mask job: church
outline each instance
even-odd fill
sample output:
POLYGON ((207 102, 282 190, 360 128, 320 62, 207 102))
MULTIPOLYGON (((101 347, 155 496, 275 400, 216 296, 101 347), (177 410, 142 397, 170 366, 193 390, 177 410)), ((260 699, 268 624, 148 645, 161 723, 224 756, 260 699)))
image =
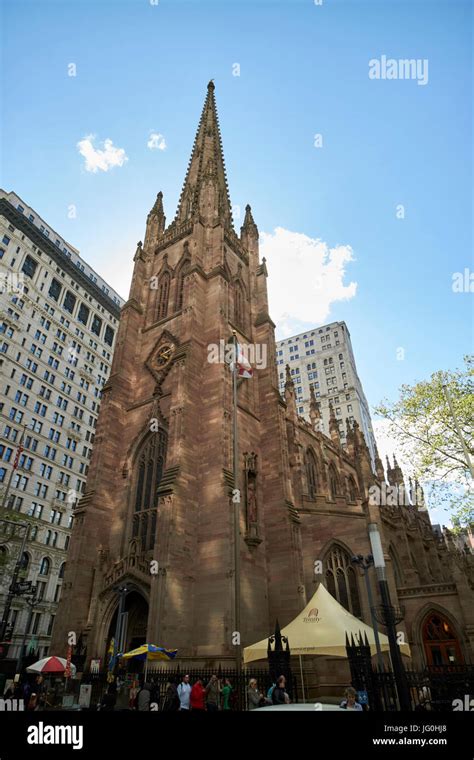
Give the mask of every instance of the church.
MULTIPOLYGON (((267 263, 259 257, 259 232, 248 204, 239 235, 233 224, 213 82, 209 83, 174 221, 167 225, 161 191, 148 215, 144 240, 137 245, 129 297, 122 310, 111 374, 104 390, 85 494, 77 508, 60 603, 50 652, 65 652, 68 633, 74 631, 87 647, 87 662, 100 657, 105 664, 111 638, 115 635, 120 586, 129 589, 124 601, 127 622, 123 647, 128 650, 146 642, 177 650, 181 668, 234 664, 236 630, 244 647, 273 633, 277 618, 282 628, 301 612, 321 583, 352 614, 370 624, 371 618, 364 580, 351 560, 354 555, 370 555, 368 523, 377 523, 382 538, 392 602, 405 613, 398 627, 411 647, 413 667, 474 661, 474 563, 472 554, 459 550, 448 534, 434 534, 426 511, 409 502, 394 506, 372 503, 370 489, 385 482, 403 488, 403 475, 396 462, 385 471, 378 455, 374 466, 358 424, 348 425, 345 446, 341 444, 336 418, 332 415, 329 436, 320 431, 318 405, 313 395, 309 422, 298 415, 293 381, 288 370, 284 396, 280 395, 275 356, 275 335, 267 298, 267 263), (239 512, 239 531, 234 531, 233 400, 232 374, 226 361, 209 361, 209 346, 227 342, 234 333, 241 344, 266 347, 267 362, 237 384, 239 512), (235 539, 239 562, 240 622, 235 619, 235 539)), ((330 684, 348 683, 345 660, 325 657, 310 663, 324 694, 330 684)))

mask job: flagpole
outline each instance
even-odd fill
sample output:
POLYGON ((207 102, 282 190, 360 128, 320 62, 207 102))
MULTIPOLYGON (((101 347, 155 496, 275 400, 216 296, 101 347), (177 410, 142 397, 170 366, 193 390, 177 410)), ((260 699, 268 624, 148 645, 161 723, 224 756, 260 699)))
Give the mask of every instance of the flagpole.
POLYGON ((234 493, 239 497, 234 500, 234 594, 235 616, 235 631, 238 636, 238 642, 236 645, 236 669, 238 678, 241 673, 241 647, 240 592, 240 507, 239 470, 238 435, 237 412, 237 385, 238 367, 237 363, 238 349, 237 334, 233 329, 234 345, 235 352, 232 371, 233 389, 233 463, 234 493))

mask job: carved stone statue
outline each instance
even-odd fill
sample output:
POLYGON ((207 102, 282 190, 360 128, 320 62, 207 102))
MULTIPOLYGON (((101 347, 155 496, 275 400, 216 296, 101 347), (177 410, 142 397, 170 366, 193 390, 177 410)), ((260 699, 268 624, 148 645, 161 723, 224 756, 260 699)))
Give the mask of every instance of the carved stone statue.
POLYGON ((250 478, 248 482, 247 489, 247 515, 249 524, 256 523, 257 521, 257 506, 256 487, 256 483, 254 478, 250 478))

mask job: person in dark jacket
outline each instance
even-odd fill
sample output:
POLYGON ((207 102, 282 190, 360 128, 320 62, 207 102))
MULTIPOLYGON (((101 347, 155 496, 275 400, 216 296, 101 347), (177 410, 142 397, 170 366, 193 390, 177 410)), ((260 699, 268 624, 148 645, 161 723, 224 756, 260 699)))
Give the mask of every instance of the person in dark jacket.
POLYGON ((117 698, 117 689, 115 683, 110 683, 107 689, 107 691, 102 698, 100 705, 100 711, 114 711, 115 706, 117 698))
POLYGON ((284 676, 280 676, 277 681, 277 683, 272 693, 272 703, 275 705, 280 704, 284 704, 289 703, 288 695, 285 688, 286 686, 286 680, 284 676))
POLYGON ((163 711, 178 711, 180 707, 180 699, 178 693, 177 685, 175 681, 171 680, 169 684, 167 689, 163 706, 163 711))
POLYGON ((142 687, 139 691, 137 695, 137 711, 150 711, 151 693, 151 683, 145 682, 142 687))

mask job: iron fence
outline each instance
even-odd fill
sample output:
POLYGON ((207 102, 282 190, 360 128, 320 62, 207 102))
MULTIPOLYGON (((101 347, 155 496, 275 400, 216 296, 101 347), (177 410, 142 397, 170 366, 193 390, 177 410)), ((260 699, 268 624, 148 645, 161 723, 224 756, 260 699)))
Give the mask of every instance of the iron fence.
MULTIPOLYGON (((199 668, 180 669, 180 665, 174 668, 150 665, 147 667, 146 681, 151 687, 151 702, 156 703, 159 711, 164 710, 167 690, 170 683, 180 683, 184 674, 189 675, 191 686, 200 678, 205 688, 209 682, 212 675, 216 675, 222 687, 225 679, 229 679, 232 689, 230 701, 230 710, 249 710, 248 689, 249 683, 252 678, 256 679, 258 688, 265 697, 269 689, 274 683, 269 669, 243 669, 239 674, 232 668, 203 669, 199 668)), ((91 709, 96 709, 108 687, 107 673, 102 672, 95 674, 91 673, 85 674, 81 682, 91 684, 91 709)), ((131 709, 132 703, 122 691, 130 689, 131 675, 123 671, 118 674, 118 692, 116 709, 131 709)), ((292 702, 298 701, 297 679, 291 675, 286 684, 286 689, 292 702)), ((144 674, 133 674, 136 691, 140 688, 144 681, 144 674)), ((79 689, 79 683, 71 682, 71 688, 79 689)), ((220 698, 218 708, 222 709, 224 701, 220 698)))

